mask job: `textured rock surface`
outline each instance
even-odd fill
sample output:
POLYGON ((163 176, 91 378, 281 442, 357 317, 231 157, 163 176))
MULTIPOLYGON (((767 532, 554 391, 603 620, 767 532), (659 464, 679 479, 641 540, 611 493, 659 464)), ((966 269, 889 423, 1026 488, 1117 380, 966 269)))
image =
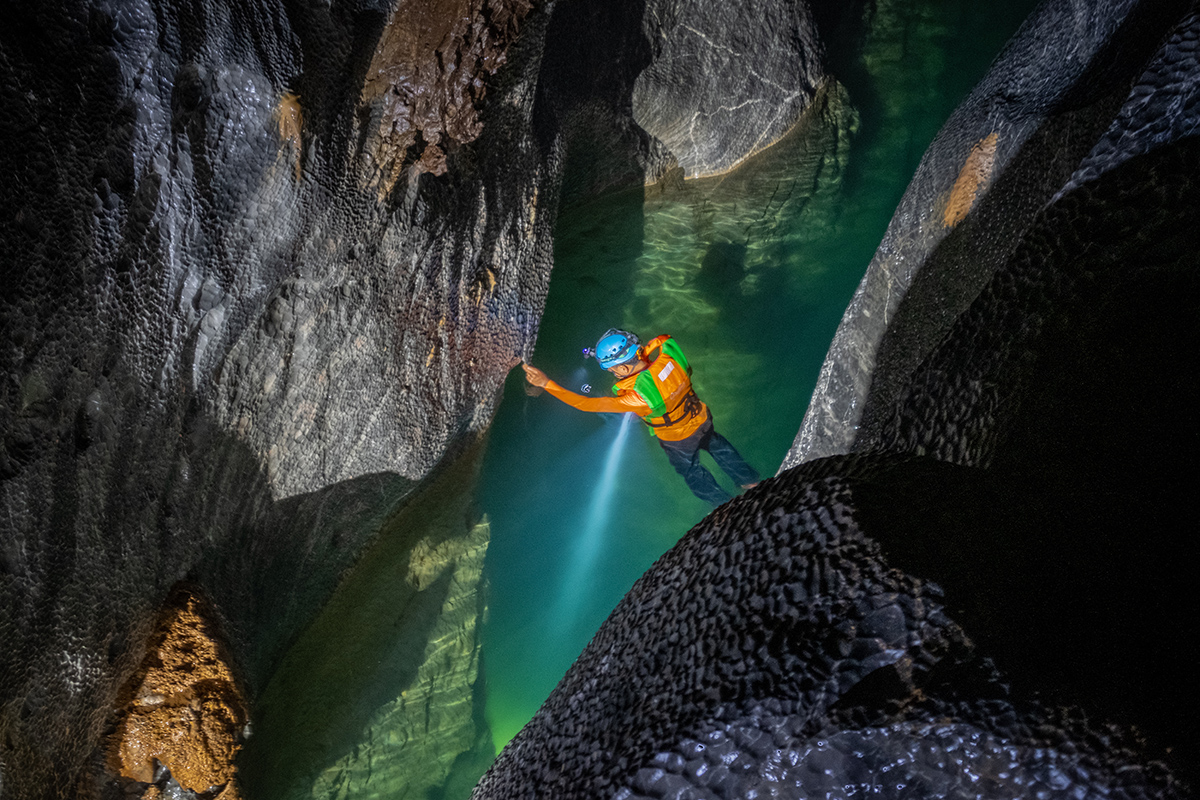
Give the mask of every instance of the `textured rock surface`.
POLYGON ((709 3, 702 0, 650 0, 645 5, 644 31, 653 55, 652 63, 637 76, 632 95, 632 113, 640 127, 663 143, 687 178, 703 177, 727 171, 745 157, 774 143, 789 130, 812 98, 825 71, 807 3, 793 1, 776 4, 709 3))
MULTIPOLYGON (((844 318, 826 360, 804 422, 784 466, 825 455, 869 448, 878 435, 873 422, 863 417, 868 403, 890 408, 911 372, 1009 256, 1041 206, 1061 190, 1097 145, 1125 103, 1145 102, 1148 93, 1159 96, 1148 113, 1169 131, 1181 128, 1170 121, 1190 114, 1182 100, 1194 79, 1188 77, 1186 59, 1160 53, 1177 71, 1168 80, 1139 80, 1162 40, 1186 11, 1186 2, 1044 2, 1010 42, 989 73, 951 117, 925 155, 844 318), (974 213, 963 217, 961 175, 979 171, 968 163, 982 161, 975 149, 987 144, 990 177, 972 191, 974 213)), ((1137 137, 1147 143, 1162 133, 1142 129, 1137 137)))
POLYGON ((656 564, 626 596, 535 717, 506 748, 475 792, 477 797, 609 797, 633 780, 658 752, 723 720, 732 721, 754 713, 753 703, 771 699, 789 704, 786 713, 800 720, 818 719, 830 704, 875 669, 894 666, 899 676, 921 671, 960 639, 956 628, 943 617, 937 591, 890 571, 876 557, 876 547, 859 533, 850 513, 848 487, 841 481, 804 482, 790 479, 718 509, 656 564))
MULTIPOLYGON (((552 209, 540 214, 536 198, 548 175, 548 155, 533 145, 528 104, 501 103, 473 152, 450 148, 448 174, 420 183, 415 173, 392 195, 362 188, 370 174, 359 140, 373 100, 363 95, 363 72, 381 32, 385 8, 288 9, 264 5, 200 13, 192 5, 80 4, 20 9, 4 26, 4 139, 3 172, 12 178, 4 195, 6 289, 3 305, 3 557, 0 563, 4 791, 28 797, 74 794, 120 687, 136 667, 159 604, 175 581, 191 576, 213 600, 251 694, 260 691, 282 653, 398 503, 461 436, 486 425, 502 377, 530 344, 548 275, 552 209)), ((499 84, 505 90, 536 78, 537 60, 526 50, 499 84)))
POLYGON ((182 789, 203 793, 215 787, 233 797, 234 760, 248 721, 246 703, 229 666, 220 635, 214 628, 209 606, 190 589, 181 586, 171 594, 143 665, 128 691, 130 695, 108 749, 116 773, 136 784, 156 784, 158 789, 171 779, 182 789))
POLYGON ((378 172, 369 179, 384 196, 391 191, 404 168, 411 164, 410 149, 416 147, 416 171, 445 174, 447 146, 473 142, 483 131, 477 109, 486 91, 485 80, 504 64, 508 45, 517 34, 522 21, 532 8, 528 0, 513 2, 412 0, 396 3, 382 33, 364 82, 363 99, 377 117, 378 127, 367 135, 367 149, 378 172))
MULTIPOLYGON (((313 620, 343 575, 437 465, 458 459, 488 423, 503 376, 532 346, 551 268, 550 239, 565 171, 574 175, 566 193, 645 181, 647 168, 668 160, 629 112, 633 80, 652 60, 640 3, 382 2, 325 5, 83 1, 13 8, 0 32, 0 169, 7 181, 0 199, 0 255, 7 285, 0 306, 0 498, 0 785, 7 797, 55 797, 100 791, 102 745, 120 689, 139 666, 160 605, 176 582, 189 578, 210 598, 253 707, 296 638, 313 620), (589 136, 611 133, 615 143, 592 169, 589 136)), ((416 520, 404 534, 411 549, 425 536, 429 520, 416 520)), ((469 541, 465 514, 452 534, 469 541)))
MULTIPOLYGON (((963 532, 946 511, 977 507, 989 490, 944 465, 866 457, 860 460, 829 459, 794 469, 714 512, 647 572, 620 604, 533 720, 510 742, 475 791, 476 798, 671 797, 848 797, 863 792, 894 797, 951 795, 971 785, 980 796, 1067 796, 1094 793, 1115 797, 1184 797, 1185 791, 1169 773, 1137 751, 1135 739, 1019 699, 949 617, 940 587, 892 567, 881 553, 909 541, 936 550, 955 532, 971 542, 986 542, 1001 530, 984 525, 963 532)), ((999 563, 992 579, 1004 581, 1021 573, 999 563)), ((1182 684, 1171 692, 1176 702, 1188 692, 1182 684)))

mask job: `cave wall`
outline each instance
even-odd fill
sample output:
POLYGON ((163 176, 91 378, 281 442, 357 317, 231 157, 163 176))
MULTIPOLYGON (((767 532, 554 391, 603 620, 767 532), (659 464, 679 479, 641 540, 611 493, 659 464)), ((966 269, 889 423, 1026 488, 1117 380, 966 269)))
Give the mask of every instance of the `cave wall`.
MULTIPOLYGON (((795 441, 780 469, 827 455, 869 449, 878 442, 878 427, 867 408, 872 404, 886 411, 903 389, 911 373, 1012 252, 1039 209, 1065 187, 1112 124, 1123 104, 1147 90, 1134 87, 1164 35, 1189 5, 1184 2, 1143 3, 1121 0, 1080 4, 1043 2, 1003 50, 987 75, 954 112, 926 152, 848 308, 823 365, 815 392, 795 441)), ((1183 109, 1163 108, 1165 119, 1179 116, 1183 109)))
MULTIPOLYGON (((491 0, 315 5, 94 1, 13 8, 0 35, 2 168, 0 258, 3 262, 0 488, 5 509, 0 534, 0 791, 15 797, 95 796, 116 786, 104 750, 172 587, 186 581, 204 600, 253 717, 289 654, 316 620, 372 545, 392 536, 399 559, 442 546, 450 576, 474 574, 463 559, 482 529, 469 508, 451 525, 426 518, 388 527, 428 489, 435 471, 475 458, 505 375, 533 346, 551 267, 551 235, 560 198, 646 182, 674 163, 662 144, 633 121, 634 79, 657 58, 644 33, 649 6, 491 0), (615 131, 613 155, 596 155, 589 132, 615 131), (571 32, 589 31, 586 58, 571 32)), ((778 54, 762 53, 764 75, 786 73, 812 43, 806 33, 778 54)), ((331 742, 310 764, 356 773, 344 741, 331 742)), ((749 122, 708 157, 731 164, 744 157, 749 122)), ((382 717, 403 687, 393 684, 356 718, 382 717)), ((710 105, 742 85, 692 83, 710 105)), ((725 18, 691 9, 695 30, 714 35, 725 18)), ((803 5, 787 1, 772 16, 803 28, 803 5)), ((416 584, 430 607, 447 578, 416 584)), ((416 625, 412 650, 424 653, 433 625, 416 625)), ((782 131, 805 99, 797 96, 776 126, 782 131)), ((466 669, 466 701, 478 703, 466 669)))
MULTIPOLYGON (((537 215, 550 157, 530 143, 528 109, 504 104, 481 139, 445 145, 453 169, 431 181, 415 166, 391 187, 380 182, 379 93, 363 87, 377 42, 388 30, 390 7, 366 5, 319 9, 99 3, 22 9, 5 26, 5 174, 14 177, 5 196, 4 260, 10 284, 4 303, 4 674, 5 788, 15 796, 48 796, 73 787, 107 725, 118 687, 141 657, 147 626, 172 584, 189 577, 210 594, 231 640, 241 678, 257 693, 287 645, 402 499, 454 446, 483 431, 506 371, 530 345, 548 277, 552 211, 537 215), (480 153, 506 152, 485 170, 474 164, 480 153)), ((509 86, 536 74, 536 52, 513 54, 509 86)), ((471 62, 468 41, 460 60, 482 82, 497 64, 471 62)), ((489 35, 507 45, 513 31, 503 26, 489 35)))

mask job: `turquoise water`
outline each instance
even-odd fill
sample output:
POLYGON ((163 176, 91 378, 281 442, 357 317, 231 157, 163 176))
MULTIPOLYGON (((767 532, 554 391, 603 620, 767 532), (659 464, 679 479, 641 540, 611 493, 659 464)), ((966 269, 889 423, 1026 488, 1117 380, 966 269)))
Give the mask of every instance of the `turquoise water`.
MULTIPOLYGON (((557 227, 554 271, 533 363, 576 392, 586 382, 595 394, 610 392, 611 379, 579 353, 610 326, 631 329, 646 339, 663 332, 675 336, 694 366, 694 382, 721 432, 766 476, 774 473, 795 436, 835 329, 928 143, 1034 4, 912 1, 877 3, 872 30, 855 48, 831 46, 831 62, 842 82, 828 85, 794 132, 726 176, 609 196, 564 212, 557 227)), ((485 461, 479 504, 493 525, 485 572, 491 586, 483 639, 488 719, 499 749, 528 721, 617 602, 641 574, 710 509, 690 494, 642 423, 619 416, 580 413, 547 395, 529 396, 518 369, 508 381, 485 461)), ((734 488, 704 455, 721 484, 734 488)))

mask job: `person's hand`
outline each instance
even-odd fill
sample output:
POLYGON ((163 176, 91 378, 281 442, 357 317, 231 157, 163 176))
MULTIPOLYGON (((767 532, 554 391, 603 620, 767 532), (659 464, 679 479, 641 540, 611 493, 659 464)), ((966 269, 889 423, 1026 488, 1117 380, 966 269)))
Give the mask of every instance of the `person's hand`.
POLYGON ((527 381, 535 387, 544 388, 547 384, 549 380, 548 376, 543 372, 537 368, 525 363, 521 363, 525 372, 527 381))

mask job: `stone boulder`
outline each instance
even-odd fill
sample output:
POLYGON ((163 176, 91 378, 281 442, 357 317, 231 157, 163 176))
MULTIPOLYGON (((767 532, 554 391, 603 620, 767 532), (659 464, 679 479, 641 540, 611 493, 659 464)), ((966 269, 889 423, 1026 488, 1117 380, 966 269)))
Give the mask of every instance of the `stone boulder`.
POLYGON ((799 2, 771 4, 713 3, 702 0, 652 0, 646 3, 643 27, 653 55, 651 63, 636 78, 631 99, 633 117, 639 126, 662 143, 687 178, 705 177, 728 171, 744 158, 778 141, 794 124, 811 101, 824 75, 822 52, 808 6, 799 2))

